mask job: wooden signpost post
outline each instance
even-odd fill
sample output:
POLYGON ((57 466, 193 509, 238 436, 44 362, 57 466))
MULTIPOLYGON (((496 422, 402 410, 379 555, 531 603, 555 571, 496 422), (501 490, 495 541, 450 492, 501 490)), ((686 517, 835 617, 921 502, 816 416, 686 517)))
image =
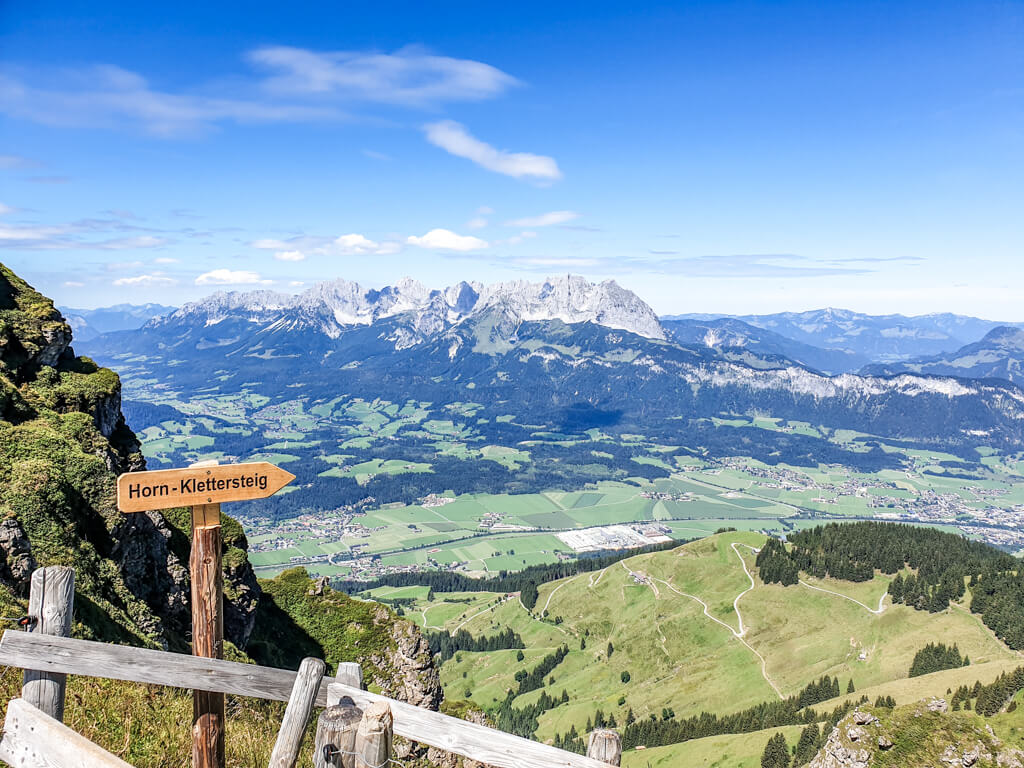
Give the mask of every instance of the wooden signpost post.
MULTIPOLYGON (((122 512, 133 513, 191 505, 192 513, 192 541, 190 565, 192 609, 192 635, 193 655, 219 659, 223 657, 223 585, 221 563, 222 542, 220 520, 220 503, 259 499, 271 496, 294 479, 294 475, 266 462, 218 465, 215 461, 196 464, 184 469, 151 471, 121 474, 117 483, 117 503, 122 512)), ((223 768, 225 761, 225 694, 194 690, 193 747, 193 768, 223 768)))

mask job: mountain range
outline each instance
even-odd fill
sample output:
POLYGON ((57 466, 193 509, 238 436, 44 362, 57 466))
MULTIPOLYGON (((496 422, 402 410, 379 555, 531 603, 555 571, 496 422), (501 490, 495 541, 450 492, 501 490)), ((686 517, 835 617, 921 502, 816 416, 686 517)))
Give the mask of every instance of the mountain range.
MULTIPOLYGON (((471 400, 493 414, 516 413, 517 420, 558 429, 584 412, 597 424, 678 441, 685 430, 678 420, 757 412, 898 437, 956 442, 975 439, 1016 441, 1024 434, 1024 393, 1008 382, 925 376, 827 375, 820 371, 841 362, 859 362, 856 351, 826 352, 805 341, 790 345, 780 336, 718 321, 659 320, 647 303, 612 281, 595 284, 570 276, 537 283, 513 282, 486 286, 464 282, 442 290, 430 290, 410 279, 377 291, 343 280, 319 284, 296 296, 265 291, 217 294, 149 321, 139 329, 103 334, 85 347, 98 360, 123 365, 128 357, 144 355, 146 376, 179 393, 253 391, 272 400, 331 397, 340 394, 404 402, 411 398, 439 405, 471 400)), ((906 338, 932 338, 934 331, 909 333, 906 338)), ((854 335, 888 337, 879 329, 854 335)), ((820 339, 805 329, 803 338, 820 339)))
POLYGON ((175 307, 151 303, 140 305, 124 303, 112 306, 94 309, 59 308, 66 321, 74 333, 77 341, 88 341, 104 333, 138 328, 152 318, 174 311, 175 307))
MULTIPOLYGON (((512 322, 558 319, 566 323, 591 322, 657 339, 671 339, 686 346, 704 346, 724 351, 726 357, 793 363, 828 374, 852 373, 879 374, 908 371, 986 378, 961 362, 945 369, 931 364, 951 354, 961 357, 974 353, 970 347, 996 328, 1024 328, 1024 323, 1002 323, 948 312, 917 316, 867 314, 832 308, 811 311, 739 316, 698 314, 657 316, 649 306, 611 280, 593 285, 581 277, 571 276, 532 284, 521 280, 485 286, 476 282, 462 282, 442 290, 431 290, 408 277, 378 291, 344 280, 325 281, 298 295, 268 291, 217 293, 181 308, 157 304, 123 305, 94 309, 61 309, 81 345, 107 333, 140 328, 154 318, 175 314, 179 320, 201 318, 210 324, 244 314, 253 322, 270 317, 285 318, 292 328, 317 328, 336 338, 345 326, 364 325, 411 312, 415 318, 394 333, 397 348, 418 343, 443 327, 498 309, 512 322)), ((1017 380, 999 370, 1014 371, 1018 349, 997 344, 986 349, 992 377, 1017 380)))
POLYGON ((980 338, 998 326, 1024 327, 1023 323, 1005 323, 948 313, 915 316, 893 315, 869 315, 842 309, 827 308, 803 312, 788 312, 764 315, 681 315, 662 318, 666 320, 693 320, 712 321, 726 318, 741 321, 751 326, 775 333, 793 341, 830 350, 849 352, 851 361, 884 363, 953 351, 980 338))
POLYGON ((877 364, 866 367, 865 373, 876 375, 890 375, 908 372, 933 375, 966 377, 976 379, 1002 379, 1024 386, 1024 329, 1012 326, 999 326, 988 333, 980 341, 966 345, 956 351, 889 364, 877 364))

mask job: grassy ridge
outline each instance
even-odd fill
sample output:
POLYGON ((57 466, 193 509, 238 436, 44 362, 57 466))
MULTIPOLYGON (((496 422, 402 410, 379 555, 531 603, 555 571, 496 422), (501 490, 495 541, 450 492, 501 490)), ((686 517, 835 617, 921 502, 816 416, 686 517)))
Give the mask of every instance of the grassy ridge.
MULTIPOLYGON (((934 615, 884 601, 882 614, 874 614, 888 586, 888 576, 857 584, 828 579, 807 581, 813 587, 765 585, 757 578, 752 550, 765 540, 758 534, 740 531, 718 535, 671 550, 632 557, 603 570, 543 584, 532 615, 516 600, 492 593, 438 593, 428 602, 426 588, 381 588, 375 595, 413 599, 405 615, 423 626, 465 629, 478 636, 510 627, 521 635, 527 647, 520 663, 514 650, 486 654, 463 652, 443 665, 440 677, 450 699, 470 698, 484 709, 496 708, 508 688, 516 688, 514 676, 565 642, 571 650, 567 658, 551 672, 554 682, 543 689, 557 698, 564 687, 571 701, 541 715, 538 737, 549 738, 574 726, 580 732, 598 707, 622 723, 630 708, 639 719, 671 706, 680 718, 706 711, 728 713, 778 697, 771 683, 788 697, 822 675, 838 676, 844 691, 852 678, 858 695, 892 695, 899 690, 944 693, 948 684, 989 680, 1020 663, 1019 656, 1005 647, 972 615, 958 606, 934 615), (907 682, 906 676, 916 651, 937 637, 954 637, 973 666, 907 682), (742 616, 747 646, 735 636, 742 616), (753 590, 743 568, 744 562, 756 580, 753 590), (607 642, 614 644, 612 657, 607 659, 607 642), (743 592, 737 616, 734 600, 743 592), (622 672, 629 672, 629 683, 622 683, 622 672)), ((540 690, 516 698, 519 708, 537 700, 540 690)))

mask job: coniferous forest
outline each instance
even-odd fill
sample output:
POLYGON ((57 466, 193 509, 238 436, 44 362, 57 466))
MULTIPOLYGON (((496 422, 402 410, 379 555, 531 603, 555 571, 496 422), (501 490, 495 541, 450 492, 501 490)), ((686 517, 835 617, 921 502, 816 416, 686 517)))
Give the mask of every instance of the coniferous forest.
POLYGON ((1024 575, 1019 559, 986 544, 934 529, 894 523, 866 521, 846 524, 834 523, 793 533, 788 548, 779 541, 769 540, 759 553, 756 561, 763 581, 786 586, 797 583, 801 572, 817 578, 829 577, 857 582, 870 580, 877 571, 896 575, 888 589, 893 602, 932 612, 944 611, 953 600, 959 600, 966 592, 965 581, 969 578, 972 591, 971 608, 997 636, 1014 649, 1024 649, 1024 575), (904 577, 900 572, 906 568, 917 572, 904 577))
POLYGON ((962 657, 956 644, 950 647, 940 643, 929 643, 916 653, 907 677, 915 677, 938 671, 969 665, 969 660, 966 656, 962 657))

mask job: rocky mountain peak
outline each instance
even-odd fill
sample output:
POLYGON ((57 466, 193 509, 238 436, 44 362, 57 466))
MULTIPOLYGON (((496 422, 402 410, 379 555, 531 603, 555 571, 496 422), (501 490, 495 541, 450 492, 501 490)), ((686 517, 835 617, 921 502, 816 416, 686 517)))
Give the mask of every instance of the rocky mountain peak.
POLYGON ((228 317, 256 322, 287 319, 290 327, 313 327, 334 338, 347 326, 368 325, 386 318, 409 315, 416 333, 402 332, 403 344, 413 343, 461 322, 478 317, 496 307, 518 322, 558 320, 568 323, 590 322, 656 339, 665 339, 665 334, 653 310, 635 294, 610 280, 594 284, 579 276, 567 275, 535 283, 523 280, 485 285, 463 281, 439 290, 432 290, 412 278, 403 278, 394 285, 376 289, 367 289, 355 282, 339 279, 320 283, 295 296, 267 291, 217 293, 199 302, 186 305, 172 315, 152 321, 153 325, 200 319, 207 325, 217 324, 228 317))

